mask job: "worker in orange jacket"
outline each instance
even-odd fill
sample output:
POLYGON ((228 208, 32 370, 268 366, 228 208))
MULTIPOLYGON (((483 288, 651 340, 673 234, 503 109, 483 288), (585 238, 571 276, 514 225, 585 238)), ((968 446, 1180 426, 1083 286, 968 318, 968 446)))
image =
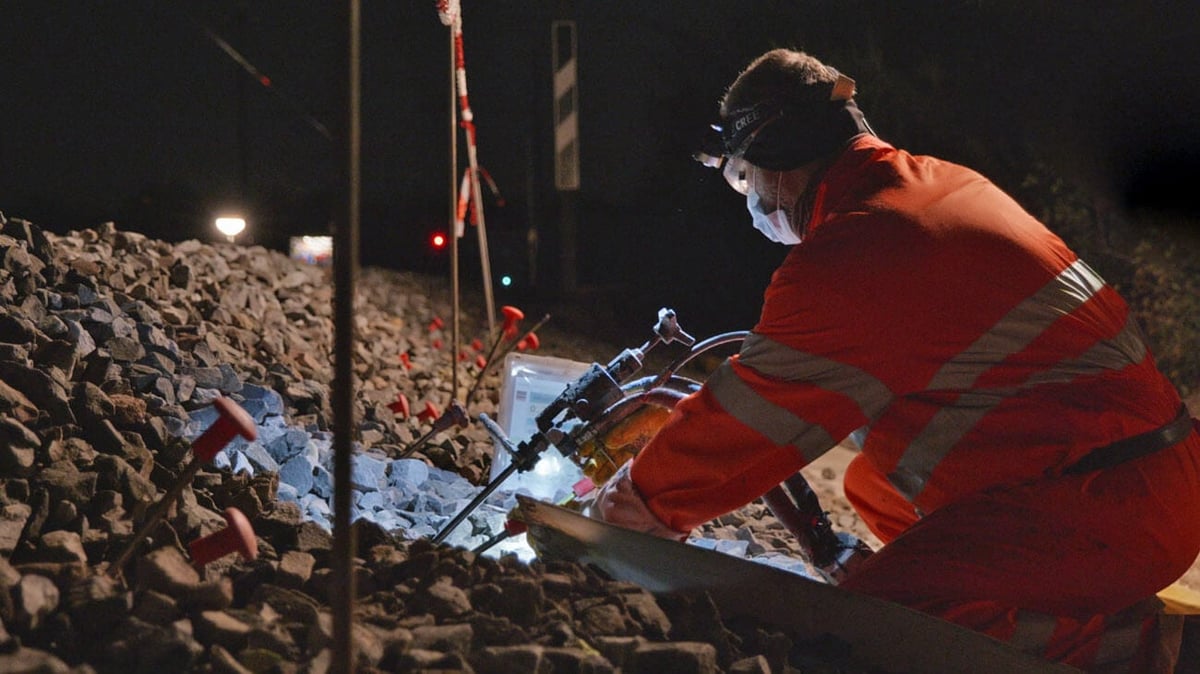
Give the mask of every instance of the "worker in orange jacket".
POLYGON ((1152 670, 1158 625, 1156 592, 1180 578, 1200 552, 1200 438, 1173 385, 1159 371, 1124 301, 1086 263, 1000 189, 972 170, 930 157, 909 155, 876 137, 853 100, 854 82, 804 53, 780 49, 759 56, 732 84, 721 104, 720 147, 706 156, 743 195, 756 228, 772 240, 793 247, 767 287, 760 320, 738 354, 721 365, 698 392, 681 401, 653 440, 602 489, 595 506, 600 518, 673 539, 758 497, 849 436, 862 445, 845 476, 846 497, 885 546, 852 571, 841 587, 890 600, 995 636, 1042 657, 1087 669, 1152 670))

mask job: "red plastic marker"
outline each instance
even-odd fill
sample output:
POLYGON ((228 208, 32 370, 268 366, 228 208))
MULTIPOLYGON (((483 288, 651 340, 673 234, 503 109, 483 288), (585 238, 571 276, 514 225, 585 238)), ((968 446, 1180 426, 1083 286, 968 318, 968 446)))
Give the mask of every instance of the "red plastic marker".
POLYGON ((171 506, 189 484, 202 466, 206 464, 237 434, 251 441, 257 438, 257 430, 252 419, 245 410, 228 398, 220 397, 213 404, 219 414, 218 419, 195 440, 191 447, 192 458, 166 492, 162 498, 149 509, 141 525, 116 559, 109 567, 107 572, 110 577, 115 577, 141 542, 163 519, 171 506))
POLYGON ((435 316, 429 325, 429 331, 439 330, 444 327, 444 321, 439 316, 435 316))
POLYGON ((399 393, 396 401, 388 405, 389 409, 395 413, 401 415, 402 418, 407 419, 410 415, 410 405, 406 396, 402 393, 399 393))
POLYGON ((524 319, 524 314, 519 308, 509 305, 505 305, 500 309, 505 318, 502 333, 505 338, 512 339, 517 335, 517 324, 524 319))
POLYGON ((525 521, 509 517, 511 518, 507 519, 501 532, 497 534, 472 551, 476 554, 481 554, 502 541, 510 537, 522 534, 528 532, 528 527, 525 521))
POLYGON ((536 350, 540 345, 540 341, 535 333, 531 332, 518 341, 515 348, 519 351, 532 350, 536 350))
POLYGON ((223 513, 228 525, 225 529, 192 541, 188 547, 195 567, 201 568, 210 562, 235 552, 240 553, 245 560, 254 560, 257 556, 257 541, 254 531, 245 515, 235 507, 225 508, 223 513))
POLYGON ((222 397, 215 400, 213 404, 219 415, 218 419, 200 436, 195 440, 191 448, 194 459, 207 464, 236 434, 250 441, 256 439, 257 431, 253 420, 244 409, 228 398, 222 397))
POLYGON ((411 370, 412 366, 409 354, 406 352, 400 354, 399 358, 406 370, 411 370))
POLYGON ((397 458, 404 458, 408 456, 435 435, 448 429, 453 426, 464 428, 468 426, 470 421, 465 409, 457 400, 452 400, 444 415, 440 414, 432 402, 426 402, 425 410, 418 414, 418 418, 424 420, 434 418, 433 425, 425 434, 415 441, 399 454, 397 458))
POLYGON ((430 401, 426 401, 424 409, 417 414, 417 418, 422 421, 429 421, 438 418, 441 414, 437 407, 430 401))

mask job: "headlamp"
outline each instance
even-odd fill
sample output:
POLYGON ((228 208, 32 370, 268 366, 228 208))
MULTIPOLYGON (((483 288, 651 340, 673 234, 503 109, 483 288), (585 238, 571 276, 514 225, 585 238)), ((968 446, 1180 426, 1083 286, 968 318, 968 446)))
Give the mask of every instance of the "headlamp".
POLYGON ((700 147, 692 155, 694 159, 706 167, 717 169, 721 168, 725 159, 725 150, 721 134, 722 127, 718 124, 711 124, 701 140, 700 147))
POLYGON ((783 106, 769 101, 748 109, 737 111, 725 125, 713 124, 702 143, 702 148, 692 155, 696 160, 708 167, 721 169, 724 177, 733 189, 743 194, 748 194, 750 187, 751 168, 744 159, 745 153, 765 127, 783 115, 783 106))

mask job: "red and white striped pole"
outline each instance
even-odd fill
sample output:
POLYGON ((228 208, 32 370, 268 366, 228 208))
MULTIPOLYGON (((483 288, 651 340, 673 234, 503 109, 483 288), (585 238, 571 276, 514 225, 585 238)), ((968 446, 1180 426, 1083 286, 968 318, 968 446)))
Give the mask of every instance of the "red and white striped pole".
MULTIPOLYGON (((455 227, 456 232, 465 232, 465 223, 468 217, 470 204, 471 172, 468 168, 463 174, 461 183, 459 187, 455 227)), ((485 167, 481 165, 478 170, 482 180, 486 182, 497 206, 501 207, 505 206, 505 200, 494 180, 485 167)), ((477 224, 477 219, 471 210, 470 217, 472 224, 477 224)))
MULTIPOLYGON (((495 310, 485 220, 483 209, 476 138, 476 128, 473 122, 473 113, 470 107, 467 84, 463 43, 461 6, 457 0, 437 0, 436 5, 440 21, 452 29, 454 50, 454 73, 461 118, 460 124, 465 132, 469 165, 468 172, 470 183, 470 199, 474 207, 472 220, 477 229, 489 333, 493 331, 495 310)), ((462 237, 464 230, 465 212, 460 198, 458 206, 454 237, 462 237)))
POLYGON ((461 235, 460 233, 465 231, 465 223, 468 213, 470 198, 470 169, 463 172, 462 179, 459 189, 455 226, 456 235, 461 235))
POLYGON ((461 125, 465 132, 470 176, 471 198, 474 208, 473 212, 479 244, 481 265, 489 332, 494 329, 494 318, 495 310, 488 248, 480 178, 480 171, 477 154, 476 131, 469 102, 464 56, 462 26, 462 14, 461 9, 455 18, 453 26, 455 47, 455 72, 461 112, 461 125))

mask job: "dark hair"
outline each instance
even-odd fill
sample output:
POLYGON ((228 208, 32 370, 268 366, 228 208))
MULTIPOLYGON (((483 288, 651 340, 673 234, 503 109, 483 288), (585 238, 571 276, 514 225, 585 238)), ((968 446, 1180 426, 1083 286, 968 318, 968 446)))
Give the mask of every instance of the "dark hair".
POLYGON ((745 160, 759 167, 774 170, 790 170, 823 157, 831 156, 859 134, 874 134, 853 99, 854 81, 810 55, 789 49, 774 49, 755 59, 736 79, 725 94, 720 108, 722 137, 726 154, 741 152, 745 160))
POLYGON ((781 105, 806 105, 830 100, 831 87, 838 79, 837 71, 826 66, 817 59, 803 52, 780 48, 769 51, 758 57, 737 77, 722 99, 720 109, 721 118, 726 118, 735 111, 749 108, 767 101, 773 101, 781 105))

